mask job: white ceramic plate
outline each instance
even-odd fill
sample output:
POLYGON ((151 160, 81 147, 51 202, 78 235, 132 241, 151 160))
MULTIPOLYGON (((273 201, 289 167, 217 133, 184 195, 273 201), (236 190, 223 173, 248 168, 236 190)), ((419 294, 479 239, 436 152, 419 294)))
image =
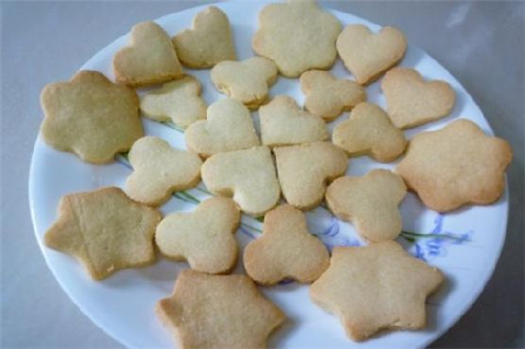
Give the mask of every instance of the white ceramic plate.
MULTIPOLYGON (((404 230, 419 234, 404 233, 398 240, 413 254, 440 268, 447 275, 447 281, 440 291, 428 301, 428 326, 422 331, 385 332, 367 342, 355 343, 347 338, 337 319, 313 304, 308 297, 308 286, 288 282, 272 288, 261 288, 263 293, 287 313, 289 322, 270 338, 269 347, 294 348, 328 348, 367 347, 413 348, 426 346, 453 325, 466 311, 481 292, 493 270, 505 238, 508 204, 506 194, 494 205, 469 207, 444 215, 426 209, 414 195, 409 194, 402 204, 404 230)), ((170 294, 179 271, 187 267, 186 263, 173 263, 160 258, 156 264, 146 268, 124 270, 101 282, 92 282, 79 263, 67 255, 47 249, 42 243, 43 234, 56 218, 56 209, 60 197, 73 192, 92 190, 109 185, 122 186, 130 171, 122 158, 110 165, 97 166, 84 163, 72 154, 59 152, 47 147, 40 138, 36 141, 31 167, 29 190, 32 215, 36 236, 49 267, 62 287, 78 307, 99 327, 126 346, 132 348, 164 348, 174 346, 171 337, 155 316, 154 305, 158 300, 170 294)), ((460 116, 473 120, 488 134, 492 132, 482 113, 471 97, 454 77, 436 61, 411 44, 401 65, 416 68, 427 78, 447 80, 457 92, 457 104, 448 118, 406 132, 408 138, 424 130, 438 129, 460 116)), ((226 12, 232 24, 238 58, 246 59, 252 56, 251 39, 256 30, 258 13, 265 2, 235 2, 216 5, 226 12)), ((350 225, 338 220, 321 207, 307 214, 310 230, 319 236, 328 246, 363 244, 350 225)), ((128 36, 123 36, 102 50, 81 68, 98 70, 112 78, 111 61, 115 52, 127 43, 128 36)), ((163 17, 157 21, 171 35, 191 25, 192 17, 203 8, 199 7, 163 17)), ((146 133, 163 137, 176 147, 184 148, 183 134, 169 126, 143 119, 146 133)), ((280 77, 277 83, 271 90, 271 95, 287 94, 293 96, 300 104, 304 100, 297 79, 291 80, 280 77)), ((349 174, 361 175, 376 167, 391 168, 394 164, 380 164, 365 157, 350 160, 349 174)), ((223 97, 210 85, 209 70, 186 70, 203 82, 205 100, 209 104, 223 97)), ((243 245, 258 235, 261 224, 256 220, 245 217, 237 235, 239 242, 243 245)), ((192 210, 195 205, 189 195, 179 194, 162 207, 163 213, 192 210)), ((377 31, 380 26, 343 12, 331 11, 343 24, 362 23, 377 31)), ((367 87, 369 100, 385 107, 384 97, 377 82, 367 87)), ((331 71, 337 76, 352 78, 339 59, 331 71)), ((199 187, 186 193, 199 200, 206 197, 202 182, 199 187)), ((330 128, 347 117, 347 113, 331 124, 330 128)))

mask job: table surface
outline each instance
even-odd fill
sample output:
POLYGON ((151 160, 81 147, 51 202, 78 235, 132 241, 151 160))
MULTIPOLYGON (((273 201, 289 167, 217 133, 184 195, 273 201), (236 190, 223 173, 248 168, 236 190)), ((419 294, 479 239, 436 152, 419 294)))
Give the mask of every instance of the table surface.
MULTIPOLYGON (((90 322, 67 297, 48 270, 34 238, 28 203, 28 173, 33 146, 42 117, 38 95, 45 84, 68 79, 86 61, 102 48, 127 31, 137 22, 152 19, 206 2, 186 1, 137 1, 43 2, 13 1, 1 3, 1 137, 1 326, 1 346, 19 348, 119 348, 123 347, 90 322)), ((524 2, 436 2, 328 1, 323 6, 351 13, 383 25, 394 25, 403 30, 410 41, 432 55, 462 83, 479 105, 497 135, 510 141, 516 156, 508 172, 510 192, 510 214, 506 244, 494 274, 483 293, 468 313, 447 333, 434 343, 431 347, 450 348, 524 347, 524 102, 524 2)))

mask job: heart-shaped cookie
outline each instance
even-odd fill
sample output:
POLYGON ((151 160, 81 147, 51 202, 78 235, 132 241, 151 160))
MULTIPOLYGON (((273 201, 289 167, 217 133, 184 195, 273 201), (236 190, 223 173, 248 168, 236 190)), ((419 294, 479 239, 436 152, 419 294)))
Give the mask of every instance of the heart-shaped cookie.
POLYGON ((281 95, 276 97, 268 104, 260 107, 259 112, 261 127, 261 136, 263 144, 271 147, 276 146, 283 146, 313 142, 326 140, 329 136, 325 122, 321 117, 311 114, 303 110, 299 107, 294 99, 288 96, 281 95))
POLYGON ((263 233, 261 237, 249 243, 245 248, 243 261, 246 272, 251 279, 263 285, 273 285, 285 279, 289 278, 302 283, 314 282, 329 266, 329 253, 323 243, 308 231, 305 215, 299 210, 289 205, 283 204, 267 213, 264 220, 263 233))
POLYGON ((381 162, 389 162, 394 160, 402 154, 406 146, 406 140, 402 131, 394 126, 384 111, 378 106, 367 102, 363 102, 356 106, 350 114, 349 119, 342 122, 335 127, 333 131, 333 143, 343 149, 352 157, 367 155, 381 162))
POLYGON ((229 20, 225 13, 215 6, 211 6, 200 12, 194 17, 192 29, 187 29, 173 37, 173 42, 178 56, 182 63, 187 66, 193 68, 209 68, 222 61, 236 59, 235 49, 231 32, 229 20))
POLYGON ((302 210, 310 210, 320 204, 324 196, 326 189, 326 183, 330 182, 344 174, 348 165, 348 159, 343 150, 329 142, 317 142, 315 143, 284 147, 277 147, 273 150, 275 155, 278 175, 279 180, 283 194, 288 203, 302 210))
POLYGON ((232 151, 250 148, 260 145, 249 110, 238 100, 230 98, 217 101, 207 109, 207 120, 198 121, 189 126, 185 133, 185 139, 187 148, 192 151, 197 153, 203 157, 208 157, 215 153, 232 151))
POLYGON ((348 25, 339 36, 336 43, 337 50, 345 65, 354 76, 359 84, 367 84, 378 78, 381 74, 400 61, 404 56, 407 46, 407 42, 403 33, 398 29, 391 27, 383 27, 378 34, 372 33, 368 27, 360 24, 348 25))
POLYGON ((268 59, 260 57, 254 57, 241 62, 231 61, 226 61, 216 64, 211 71, 211 78, 213 83, 217 89, 230 97, 238 99, 250 108, 254 109, 267 100, 269 88, 276 81, 278 72, 275 63, 268 59))
POLYGON ((385 95, 387 103, 387 110, 391 120, 396 127, 405 129, 415 127, 447 116, 451 111, 455 103, 455 93, 452 87, 447 82, 436 80, 426 82, 417 70, 407 68, 397 67, 387 72, 382 82, 381 87, 385 95))
POLYGON ((130 45, 118 51, 113 58, 113 64, 114 72, 117 82, 123 84, 134 87, 161 83, 182 77, 184 73, 178 59, 172 43, 167 33, 156 23, 150 21, 139 23, 132 28, 131 34, 130 45))
POLYGON ((230 198, 212 197, 199 204, 193 213, 174 213, 165 217, 157 227, 155 237, 156 243, 161 253, 168 258, 180 261, 187 261, 192 269, 211 274, 225 273, 234 268, 238 253, 238 247, 234 235, 240 223, 240 211, 230 198))
POLYGON ((263 215, 277 204, 280 196, 280 189, 276 174, 274 163, 269 148, 265 147, 255 147, 250 149, 216 154, 210 157, 205 161, 201 170, 203 182, 210 191, 218 195, 233 196, 233 200, 239 205, 243 212, 256 217, 263 215))

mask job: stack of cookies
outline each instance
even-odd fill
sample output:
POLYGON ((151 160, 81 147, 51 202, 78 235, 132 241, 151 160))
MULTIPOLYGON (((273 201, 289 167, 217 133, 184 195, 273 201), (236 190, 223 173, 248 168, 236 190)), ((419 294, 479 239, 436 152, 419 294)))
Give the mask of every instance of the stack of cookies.
POLYGON ((171 37, 155 22, 138 23, 132 30, 129 44, 114 55, 115 84, 96 71, 80 71, 69 81, 47 85, 40 96, 45 116, 41 129, 43 140, 55 149, 74 153, 83 161, 96 164, 112 162, 118 154, 127 152, 133 170, 123 190, 113 187, 67 195, 60 200, 58 219, 45 234, 45 245, 78 258, 95 281, 106 278, 120 269, 153 264, 156 247, 166 258, 187 262, 191 268, 178 275, 173 294, 157 303, 157 314, 176 336, 180 346, 187 348, 265 348, 268 335, 285 321, 285 313, 260 294, 255 285, 271 286, 286 280, 310 284, 311 301, 338 316, 349 337, 360 342, 385 329, 417 329, 425 326, 425 299, 441 285, 445 276, 437 269, 411 256, 395 240, 404 228, 399 206, 410 189, 431 209, 444 213, 466 205, 494 203, 504 190, 504 173, 513 156, 507 141, 485 135, 477 125, 465 119, 456 120, 440 130, 420 133, 408 141, 403 131, 448 116, 455 103, 455 91, 445 81, 427 81, 415 69, 395 67, 403 58, 408 45, 403 32, 389 26, 374 34, 364 25, 352 24, 343 29, 337 19, 311 1, 292 1, 267 5, 259 14, 259 26, 251 44, 257 56, 238 62, 229 19, 220 9, 212 6, 196 14, 192 27, 171 37), (336 247, 331 251, 309 231, 304 212, 324 203, 337 217, 352 224, 368 245, 361 247, 336 247), (202 181, 212 196, 189 213, 172 213, 163 218, 158 210, 174 193, 195 187, 202 181), (174 149, 162 138, 144 135, 140 115, 157 122, 172 122, 185 132, 186 150, 174 149), (391 162, 404 155, 394 171, 378 169, 359 177, 345 176, 351 157, 368 156, 381 163, 391 162), (264 219, 262 235, 248 244, 241 254, 235 235, 243 214, 264 219), (282 95, 269 98, 269 91, 280 75, 298 79, 305 98, 304 109, 291 97, 282 95), (201 83, 182 68, 209 69, 212 83, 226 97, 206 107, 201 95, 201 83), (367 101, 365 86, 384 75, 380 84, 387 103, 387 110, 367 101), (339 56, 356 80, 338 79, 328 72, 339 56), (229 275, 241 256, 246 275, 229 275), (340 117, 345 110, 351 113, 330 132, 326 124, 340 117), (160 84, 139 98, 134 88, 160 84), (257 132, 250 110, 258 110, 260 124, 257 132))

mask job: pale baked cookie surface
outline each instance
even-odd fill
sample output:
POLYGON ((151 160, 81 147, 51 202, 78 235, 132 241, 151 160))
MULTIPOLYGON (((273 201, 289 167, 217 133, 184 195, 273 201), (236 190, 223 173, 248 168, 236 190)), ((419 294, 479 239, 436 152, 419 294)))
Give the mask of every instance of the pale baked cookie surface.
POLYGON ((332 135, 333 143, 346 151, 350 157, 355 157, 365 155, 369 156, 380 162, 391 162, 400 156, 404 151, 407 143, 403 131, 395 127, 390 120, 388 116, 379 106, 367 102, 363 102, 356 106, 349 115, 349 119, 342 122, 335 127, 332 135))
POLYGON ((346 27, 339 36, 336 43, 338 53, 347 68, 354 76, 357 82, 361 84, 367 84, 375 80, 384 72, 399 62, 403 57, 407 48, 407 42, 403 33, 398 29, 391 27, 384 27, 377 33, 372 33, 368 27, 360 24, 353 24, 346 27))
POLYGON ((156 243, 161 253, 168 258, 180 261, 187 261, 192 269, 211 274, 224 273, 232 270, 237 260, 238 250, 235 234, 240 222, 240 211, 232 200, 228 198, 214 197, 203 201, 192 213, 174 213, 165 217, 157 227, 155 238, 156 243))
POLYGON ((129 161, 133 168, 133 173, 127 178, 125 189, 126 193, 134 200, 152 206, 157 206, 162 204, 167 201, 174 192, 183 190, 195 187, 200 182, 200 169, 202 165, 202 161, 197 154, 187 151, 174 149, 165 141, 159 137, 147 136, 135 142, 128 155, 129 161))
POLYGON ((331 121, 335 119, 344 111, 348 111, 360 103, 366 100, 366 92, 361 85, 353 81, 346 79, 337 79, 329 72, 314 70, 305 72, 301 75, 300 80, 301 89, 305 95, 305 107, 310 113, 320 116, 327 121, 331 121))
POLYGON ((333 15, 319 8, 314 1, 307 0, 305 1, 289 1, 285 3, 276 3, 268 5, 259 13, 259 26, 252 42, 253 50, 259 55, 273 60, 279 69, 280 73, 287 77, 293 78, 310 69, 327 69, 332 66, 336 58, 335 41, 341 30, 341 24, 333 15))
POLYGON ((261 57, 253 57, 242 62, 230 61, 224 61, 215 65, 211 71, 211 79, 215 87, 221 92, 230 97, 237 99, 250 108, 256 108, 267 100, 270 86, 275 83, 278 73, 277 68, 274 62, 268 59, 261 57))
POLYGON ((328 268, 329 262, 328 250, 321 241, 309 232, 304 214, 299 210, 287 204, 283 204, 267 213, 264 220, 263 235, 248 244, 244 252, 243 262, 248 276, 258 283, 265 285, 273 285, 288 278, 304 283, 309 283, 314 281, 328 268))
POLYGON ((222 61, 236 59, 235 49, 229 21, 227 15, 218 8, 214 6, 210 6, 196 15, 193 20, 193 28, 184 30, 173 37, 173 42, 178 56, 182 63, 187 66, 193 68, 210 68, 222 61))
POLYGON ((343 150, 329 142, 317 142, 313 143, 295 146, 281 147, 277 147, 273 149, 275 156, 278 175, 283 195, 288 203, 302 210, 309 210, 314 208, 321 203, 324 197, 327 184, 345 173, 348 165, 348 159, 343 150))
POLYGON ((426 322, 425 302, 428 296, 437 290, 444 280, 443 274, 437 269, 411 256, 395 241, 377 242, 364 247, 336 247, 333 251, 329 269, 311 286, 310 295, 313 301, 321 307, 338 316, 348 336, 357 341, 362 341, 385 329, 419 329, 424 327, 426 322))
POLYGON ((77 193, 68 195, 61 198, 58 211, 58 218, 45 234, 44 241, 47 247, 72 255, 81 262, 94 280, 101 280, 121 269, 148 265, 154 262, 155 256, 153 241, 155 229, 161 218, 160 212, 152 208, 129 199, 121 189, 114 187, 108 187, 91 192, 77 193))
POLYGON ((184 73, 168 34, 159 25, 154 22, 149 21, 139 23, 132 28, 129 46, 123 48, 116 53, 113 59, 113 68, 117 82, 123 84, 133 87, 162 83, 182 77, 184 73))
POLYGON ((140 105, 141 110, 147 118, 161 122, 171 121, 181 128, 185 129, 196 121, 205 119, 207 106, 201 96, 201 85, 199 81, 191 76, 188 75, 178 80, 166 83, 160 88, 147 93, 141 98, 140 105))
POLYGON ((235 202, 239 205, 243 212, 256 217, 263 215, 277 204, 280 197, 280 189, 273 160, 270 150, 266 147, 255 147, 250 149, 217 154, 210 157, 205 161, 201 170, 203 182, 211 192, 220 195, 232 197, 235 202))
POLYGON ((218 101, 209 106, 207 112, 207 120, 198 121, 192 124, 185 132, 185 141, 188 149, 204 157, 208 157, 216 153, 247 149, 261 144, 255 130, 254 124, 249 110, 238 100, 231 98, 227 98, 218 101))
POLYGON ((412 128, 447 116, 451 111, 455 103, 455 93, 451 86, 446 82, 437 80, 431 81, 425 81, 419 72, 413 69, 408 68, 396 67, 387 72, 382 80, 381 87, 386 97, 388 114, 395 126, 399 128, 412 128))
POLYGON ((138 111, 139 100, 134 90, 121 85, 113 84, 101 73, 94 71, 79 71, 69 82, 59 82, 46 85, 41 94, 41 103, 45 116, 41 126, 41 134, 45 143, 57 149, 74 153, 86 162, 99 164, 113 161, 116 153, 128 151, 136 140, 143 136, 143 130, 138 111))
POLYGON ((170 297, 161 300, 157 305, 157 314, 164 324, 173 334, 179 345, 183 348, 220 348, 224 349, 237 348, 266 348, 267 337, 285 321, 286 317, 282 311, 261 295, 254 284, 248 277, 241 275, 232 275, 224 276, 201 273, 191 270, 184 270, 178 276, 173 293, 170 297))
POLYGON ((338 217, 354 224, 357 232, 368 241, 375 242, 395 239, 402 231, 402 218, 398 206, 405 196, 407 191, 405 184, 400 176, 387 170, 381 169, 376 169, 360 177, 345 176, 334 181, 328 188, 326 194, 327 203, 331 211, 338 217))
POLYGON ((508 142, 499 138, 486 136, 476 124, 468 120, 460 119, 437 131, 426 132, 418 134, 410 141, 406 155, 396 168, 396 172, 401 175, 410 189, 417 193, 425 205, 434 210, 442 212, 450 211, 468 204, 489 204, 494 202, 501 196, 505 187, 505 171, 512 159, 512 150, 508 142))

